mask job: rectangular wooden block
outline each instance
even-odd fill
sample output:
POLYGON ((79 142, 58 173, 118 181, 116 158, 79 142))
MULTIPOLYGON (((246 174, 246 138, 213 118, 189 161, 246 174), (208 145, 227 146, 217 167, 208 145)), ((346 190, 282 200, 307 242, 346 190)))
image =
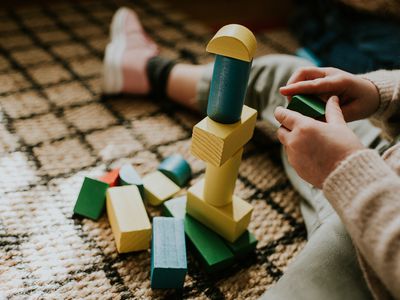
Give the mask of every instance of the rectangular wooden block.
POLYGON ((180 191, 180 187, 162 173, 158 171, 146 175, 143 179, 143 183, 145 192, 145 199, 152 205, 156 206, 162 204, 165 200, 169 199, 173 196, 180 191))
POLYGON ((99 178, 99 180, 109 184, 109 187, 113 187, 118 185, 119 181, 119 173, 120 169, 118 168, 113 170, 112 170, 109 172, 108 172, 99 178))
POLYGON ((98 180, 85 177, 74 208, 74 213, 95 220, 99 219, 104 209, 105 205, 106 191, 109 186, 108 184, 98 180))
POLYGON ((293 96, 291 101, 287 107, 288 109, 296 111, 306 116, 313 118, 319 118, 324 116, 325 114, 325 107, 326 103, 314 96, 310 95, 296 95, 294 96, 293 96))
POLYGON ((212 205, 220 207, 229 204, 232 200, 235 185, 237 178, 243 152, 243 148, 241 148, 228 160, 221 166, 217 167, 209 163, 207 163, 205 175, 205 180, 204 197, 205 201, 212 205))
POLYGON ((217 272, 225 269, 234 263, 234 255, 223 239, 217 234, 187 214, 186 213, 186 197, 174 198, 163 203, 165 215, 184 219, 185 232, 195 253, 199 257, 207 272, 217 272))
POLYGON ((151 287, 154 289, 179 288, 183 288, 185 278, 187 271, 187 264, 185 238, 184 225, 183 219, 171 217, 155 217, 153 220, 153 232, 151 258, 151 287))
POLYGON ((236 241, 246 230, 249 224, 253 208, 250 204, 236 196, 233 196, 232 202, 224 206, 216 207, 207 203, 204 198, 204 179, 201 180, 189 189, 187 195, 187 205, 186 209, 187 213, 223 237, 223 238, 232 243, 236 241))
POLYGON ((257 115, 257 111, 247 106, 243 106, 243 109, 240 122, 232 124, 224 124, 218 123, 207 117, 194 126, 193 130, 191 150, 192 154, 202 160, 215 166, 221 166, 251 139, 255 126, 257 115))
POLYGON ((148 249, 150 247, 151 231, 151 225, 137 186, 131 185, 109 188, 107 192, 107 212, 109 220, 114 236, 118 252, 123 253, 148 249))

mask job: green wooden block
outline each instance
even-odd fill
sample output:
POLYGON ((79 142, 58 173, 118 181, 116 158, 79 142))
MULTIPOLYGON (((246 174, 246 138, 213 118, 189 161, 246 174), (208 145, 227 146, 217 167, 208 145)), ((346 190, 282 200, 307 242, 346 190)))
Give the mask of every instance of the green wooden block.
POLYGON ((227 245, 231 250, 234 254, 236 258, 240 258, 244 257, 251 252, 255 250, 256 247, 258 242, 254 235, 250 232, 248 230, 244 233, 233 243, 226 242, 227 245))
POLYGON ((200 258, 207 272, 217 272, 225 269, 234 263, 234 255, 225 242, 220 236, 212 231, 193 218, 186 214, 186 196, 181 197, 170 200, 163 203, 165 215, 184 219, 185 232, 187 237, 196 253, 200 258))
POLYGON ((319 118, 324 116, 325 114, 325 109, 326 103, 322 101, 316 97, 311 95, 296 95, 292 97, 292 99, 287 107, 287 108, 291 110, 296 111, 306 116, 313 118, 319 118))
POLYGON ((104 209, 105 205, 106 191, 109 186, 110 185, 101 181, 85 177, 84 181, 81 188, 79 195, 74 208, 74 213, 95 220, 99 219, 104 209))

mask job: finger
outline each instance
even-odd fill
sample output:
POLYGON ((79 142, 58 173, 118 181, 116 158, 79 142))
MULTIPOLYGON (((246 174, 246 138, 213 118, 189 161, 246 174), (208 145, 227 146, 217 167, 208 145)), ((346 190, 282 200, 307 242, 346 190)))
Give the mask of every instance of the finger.
POLYGON ((280 89, 281 94, 285 96, 290 96, 296 94, 322 94, 326 93, 333 92, 338 89, 336 82, 333 78, 317 78, 317 79, 306 81, 297 82, 280 89))
MULTIPOLYGON (((314 67, 305 67, 299 69, 295 72, 293 74, 289 79, 286 85, 287 86, 297 82, 316 79, 317 78, 322 78, 326 76, 326 74, 324 70, 320 68, 314 67)), ((293 94, 287 94, 286 88, 285 86, 280 88, 280 93, 283 95, 288 97, 289 103, 291 100, 291 95, 293 94)))
POLYGON ((341 109, 339 105, 339 99, 337 96, 333 96, 329 98, 329 99, 326 106, 326 112, 325 114, 327 123, 345 124, 346 123, 341 109))
POLYGON ((304 118, 308 118, 299 113, 282 107, 277 107, 274 114, 277 121, 283 126, 289 130, 293 130, 304 118))
POLYGON ((286 146, 288 142, 290 131, 286 128, 282 126, 277 130, 277 136, 279 141, 286 147, 286 146))
POLYGON ((323 69, 315 67, 305 67, 299 69, 295 72, 293 74, 290 78, 287 83, 287 85, 295 83, 301 81, 311 80, 319 78, 322 78, 326 76, 326 72, 323 69))

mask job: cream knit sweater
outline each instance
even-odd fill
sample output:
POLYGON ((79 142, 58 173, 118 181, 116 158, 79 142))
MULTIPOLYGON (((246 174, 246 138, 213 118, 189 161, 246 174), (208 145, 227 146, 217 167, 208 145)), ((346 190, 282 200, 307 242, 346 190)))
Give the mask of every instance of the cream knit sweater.
MULTIPOLYGON (((324 194, 338 213, 346 227, 358 252, 359 260, 368 284, 372 293, 376 299, 400 299, 400 147, 399 143, 386 151, 381 158, 375 150, 361 150, 349 156, 328 176, 323 185, 324 194)), ((392 137, 400 134, 400 71, 376 71, 362 76, 373 82, 379 90, 381 103, 378 111, 373 118, 376 122, 378 119, 382 127, 387 134, 392 137)))

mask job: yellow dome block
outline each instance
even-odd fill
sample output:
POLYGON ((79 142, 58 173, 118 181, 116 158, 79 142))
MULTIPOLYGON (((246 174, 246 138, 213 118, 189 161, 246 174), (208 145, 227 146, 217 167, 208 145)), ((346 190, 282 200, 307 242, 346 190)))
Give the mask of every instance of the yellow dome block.
POLYGON ((253 59, 256 50, 257 42, 255 37, 253 33, 247 28, 241 25, 237 24, 229 24, 221 28, 210 41, 207 46, 206 50, 207 52, 225 56, 249 62, 253 59))

